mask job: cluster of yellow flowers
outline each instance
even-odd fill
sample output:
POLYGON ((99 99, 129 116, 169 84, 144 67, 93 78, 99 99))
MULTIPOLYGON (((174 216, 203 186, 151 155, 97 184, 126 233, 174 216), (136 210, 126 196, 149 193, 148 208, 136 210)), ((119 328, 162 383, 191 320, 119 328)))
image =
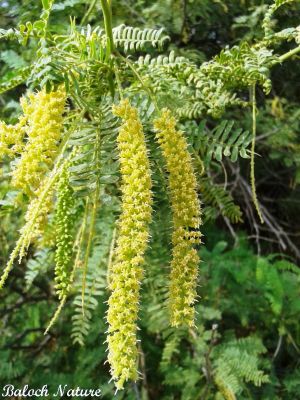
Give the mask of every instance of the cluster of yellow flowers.
POLYGON ((63 115, 66 98, 65 88, 59 86, 58 90, 47 93, 45 89, 39 92, 29 94, 29 101, 22 101, 22 106, 27 125, 24 128, 28 137, 28 139, 14 170, 12 174, 12 184, 30 196, 37 190, 45 174, 52 165, 57 153, 59 140, 61 139, 63 119, 63 115))
POLYGON ((119 150, 120 168, 122 176, 122 211, 119 222, 119 230, 114 262, 111 268, 109 286, 112 292, 108 301, 109 307, 107 315, 107 320, 109 324, 107 341, 109 350, 108 359, 111 366, 112 377, 116 382, 117 389, 123 388, 123 383, 129 379, 137 380, 137 327, 136 322, 138 317, 140 284, 143 274, 142 265, 149 235, 148 225, 151 219, 151 209, 152 201, 150 168, 142 125, 139 119, 137 110, 129 104, 128 100, 122 100, 119 105, 113 107, 114 114, 122 118, 124 123, 120 127, 117 141, 119 150))
POLYGON ((194 324, 194 305, 197 295, 196 291, 199 260, 197 250, 193 247, 201 242, 201 235, 199 231, 199 227, 201 223, 200 213, 201 213, 200 203, 197 196, 197 183, 195 174, 193 169, 191 156, 187 148, 187 142, 182 132, 176 130, 176 120, 171 114, 170 110, 164 109, 159 117, 154 122, 154 127, 156 131, 156 138, 161 147, 169 175, 168 179, 173 217, 173 233, 172 238, 173 250, 171 266, 170 286, 169 294, 171 321, 172 326, 186 325, 191 326, 194 324))
MULTIPOLYGON (((122 181, 122 210, 118 225, 118 238, 113 260, 109 273, 109 288, 111 292, 108 302, 107 320, 108 324, 108 358, 111 368, 111 373, 117 389, 121 389, 126 381, 138 379, 137 321, 139 308, 140 288, 143 272, 144 256, 149 238, 149 225, 151 221, 152 201, 152 187, 150 166, 143 128, 136 109, 126 99, 113 106, 113 113, 122 119, 117 140, 122 181)), ((2 286, 17 256, 23 257, 33 237, 39 235, 39 230, 51 207, 55 188, 53 177, 45 175, 53 165, 58 152, 58 145, 62 136, 63 116, 66 99, 65 89, 61 86, 55 91, 48 93, 43 89, 22 99, 23 115, 15 126, 0 123, 0 154, 11 157, 20 154, 12 173, 12 184, 32 198, 25 216, 26 223, 21 232, 21 236, 0 281, 2 286)), ((182 132, 176 129, 176 120, 166 108, 154 122, 157 140, 161 148, 166 164, 173 217, 173 232, 172 239, 173 247, 169 293, 171 324, 175 326, 194 324, 194 305, 196 298, 197 275, 199 259, 195 246, 201 242, 201 235, 199 231, 201 210, 196 188, 197 184, 187 143, 182 132)), ((58 185, 57 210, 56 219, 58 236, 56 258, 56 287, 61 303, 48 328, 53 324, 65 301, 71 283, 70 267, 73 245, 71 231, 74 227, 72 212, 74 206, 73 191, 69 184, 68 163, 62 171, 58 185)))
POLYGON ((22 154, 16 162, 12 174, 12 185, 19 188, 31 198, 25 217, 26 222, 20 232, 20 237, 12 253, 0 280, 0 288, 3 286, 17 256, 21 260, 33 238, 38 237, 44 227, 50 210, 53 204, 52 200, 54 190, 53 185, 54 179, 44 175, 52 166, 58 152, 58 144, 61 139, 61 135, 63 123, 63 116, 66 99, 65 87, 61 86, 57 90, 49 93, 44 89, 36 93, 29 93, 28 98, 23 97, 20 102, 23 112, 17 124, 13 126, 0 122, 0 157, 5 155, 13 158, 17 153, 22 154))
POLYGON ((22 152, 24 145, 23 139, 25 135, 26 116, 21 116, 17 124, 15 125, 8 125, 2 121, 0 121, 0 159, 2 159, 5 155, 11 158, 15 157, 16 154, 20 154, 22 152))

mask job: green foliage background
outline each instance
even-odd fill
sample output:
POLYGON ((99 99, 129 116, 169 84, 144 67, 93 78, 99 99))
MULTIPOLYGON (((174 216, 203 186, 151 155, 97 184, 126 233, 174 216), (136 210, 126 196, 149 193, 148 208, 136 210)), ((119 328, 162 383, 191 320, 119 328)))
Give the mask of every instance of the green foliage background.
MULTIPOLYGON (((44 337, 43 332, 57 305, 52 282, 54 259, 51 244, 51 222, 48 227, 49 238, 41 249, 30 248, 27 258, 13 270, 7 287, 1 292, 0 353, 0 386, 11 383, 18 387, 27 384, 37 388, 47 383, 52 391, 60 384, 67 384, 71 387, 101 388, 104 399, 177 399, 188 400, 233 399, 292 400, 300 398, 300 326, 298 317, 300 310, 299 238, 300 128, 300 80, 299 57, 295 56, 285 63, 275 65, 271 72, 272 89, 267 95, 260 87, 257 92, 256 188, 267 223, 261 226, 252 203, 249 176, 251 114, 250 109, 234 102, 216 104, 217 113, 195 112, 192 120, 180 120, 191 146, 210 169, 201 179, 200 192, 205 211, 204 244, 200 250, 201 256, 197 329, 189 331, 170 329, 165 308, 170 247, 170 233, 162 178, 158 175, 155 182, 158 194, 155 205, 151 249, 148 255, 142 295, 140 322, 140 362, 141 380, 115 395, 106 363, 105 320, 107 285, 106 267, 113 235, 113 226, 119 211, 119 204, 114 195, 114 187, 103 195, 103 205, 97 219, 94 246, 89 262, 87 311, 83 319, 76 285, 56 326, 44 337), (226 129, 235 140, 231 143, 227 142, 226 129)), ((238 46, 237 57, 247 51, 246 43, 252 44, 263 38, 262 22, 271 1, 240 0, 131 1, 113 0, 113 25, 123 24, 140 27, 164 27, 171 38, 169 48, 178 56, 186 57, 199 65, 217 55, 226 47, 238 46)), ((0 261, 4 267, 21 226, 24 204, 14 202, 17 195, 10 187, 5 165, 1 177, 1 240, 0 261)), ((55 3, 50 19, 50 30, 65 35, 72 15, 78 24, 102 25, 100 2, 66 0, 55 3)), ((26 73, 36 51, 36 43, 31 40, 26 48, 15 42, 0 41, 0 85, 26 73)), ((40 2, 1 0, 0 28, 7 29, 39 19, 41 8, 40 2)), ((0 118, 14 123, 20 111, 18 100, 26 88, 21 79, 20 85, 0 95, 0 118)), ((272 23, 276 32, 299 25, 300 3, 296 1, 279 9, 272 23)), ((277 42, 276 51, 282 55, 294 47, 291 42, 277 42)), ((246 89, 237 87, 240 98, 247 103, 249 94, 246 89)), ((227 88, 235 85, 234 76, 229 74, 227 88)), ((183 97, 182 112, 192 106, 183 97)), ((211 81, 215 71, 209 70, 211 81)))

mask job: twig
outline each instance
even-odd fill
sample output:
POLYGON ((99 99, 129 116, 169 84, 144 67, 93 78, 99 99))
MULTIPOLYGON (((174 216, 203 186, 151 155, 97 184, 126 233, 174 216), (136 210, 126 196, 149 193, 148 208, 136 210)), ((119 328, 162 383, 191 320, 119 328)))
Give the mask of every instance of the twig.
POLYGON ((281 335, 280 334, 276 349, 272 358, 273 362, 274 361, 278 354, 280 350, 282 344, 283 336, 281 335))
POLYGON ((145 356, 142 348, 140 343, 139 341, 138 345, 140 357, 139 360, 140 360, 140 364, 142 376, 142 383, 143 387, 145 390, 143 398, 143 400, 145 396, 145 400, 148 399, 148 383, 147 379, 146 370, 145 356))
POLYGON ((185 31, 186 33, 187 21, 187 0, 182 0, 182 21, 181 32, 180 34, 182 42, 184 42, 186 41, 184 37, 185 31))
POLYGON ((251 188, 248 183, 239 173, 240 172, 235 171, 233 166, 231 165, 232 172, 237 175, 236 178, 239 185, 244 195, 244 199, 247 205, 247 210, 252 214, 252 218, 250 220, 253 224, 255 230, 257 234, 257 244, 259 241, 259 234, 260 230, 264 230, 267 228, 276 238, 281 249, 285 251, 287 249, 288 245, 297 258, 300 259, 300 252, 296 245, 292 241, 289 236, 276 219, 264 205, 260 203, 259 204, 265 223, 266 228, 258 225, 254 217, 252 212, 252 208, 248 200, 251 195, 251 188))
POLYGON ((279 57, 279 61, 280 63, 285 61, 289 58, 295 55, 300 52, 300 44, 299 46, 293 49, 279 57))
POLYGON ((211 337, 210 343, 207 351, 205 354, 205 367, 203 367, 204 372, 206 377, 207 383, 205 387, 204 391, 201 397, 201 400, 205 400, 207 397, 210 386, 211 385, 213 380, 213 376, 212 367, 210 359, 210 355, 214 346, 215 342, 215 334, 217 331, 218 326, 217 324, 213 324, 212 328, 211 337))
POLYGON ((84 16, 83 17, 80 23, 81 26, 85 24, 88 19, 94 8, 97 3, 97 0, 93 0, 84 16))
POLYGON ((134 391, 136 400, 141 400, 141 397, 139 392, 138 387, 136 382, 133 382, 132 384, 134 391))
POLYGON ((254 205, 259 217, 261 223, 264 223, 264 219, 262 215, 261 211, 256 192, 255 175, 255 153, 256 131, 256 88, 255 83, 251 88, 250 93, 251 97, 252 109, 252 131, 251 154, 251 160, 250 165, 251 173, 250 171, 251 181, 252 197, 254 205))

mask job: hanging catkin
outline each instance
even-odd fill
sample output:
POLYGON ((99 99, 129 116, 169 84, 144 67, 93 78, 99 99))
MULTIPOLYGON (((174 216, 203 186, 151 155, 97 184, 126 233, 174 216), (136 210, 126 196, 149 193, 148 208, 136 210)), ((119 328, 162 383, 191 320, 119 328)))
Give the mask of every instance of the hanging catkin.
POLYGON ((12 174, 12 184, 30 196, 38 189, 45 174, 52 166, 58 150, 58 143, 61 139, 63 122, 63 115, 66 98, 64 87, 60 87, 56 90, 49 93, 44 89, 39 92, 29 94, 29 101, 23 101, 22 106, 27 124, 26 129, 28 140, 12 174))
POLYGON ((57 184, 57 202, 55 218, 56 249, 55 256, 55 280, 56 284, 55 287, 60 303, 57 309, 47 327, 45 333, 49 331, 58 318, 65 303, 74 278, 74 266, 72 265, 74 238, 74 229, 76 216, 74 212, 75 210, 75 201, 74 192, 70 184, 69 167, 71 162, 65 162, 57 184))
POLYGON ((197 250, 193 247, 200 243, 200 236, 199 227, 201 222, 200 215, 201 211, 196 189, 197 185, 190 154, 187 148, 187 143, 181 131, 176 130, 176 121, 169 110, 164 109, 159 117, 154 121, 154 125, 157 140, 160 145, 165 161, 167 170, 169 174, 168 180, 173 217, 173 229, 172 240, 173 248, 171 265, 170 286, 169 291, 170 317, 172 326, 186 325, 191 326, 194 324, 194 304, 197 296, 196 291, 199 261, 197 250))
POLYGON ((68 294, 70 288, 72 277, 72 269, 71 262, 73 253, 74 231, 75 213, 74 215, 75 201, 73 190, 70 185, 68 168, 70 163, 66 163, 63 168, 62 172, 57 185, 57 205, 55 218, 56 240, 56 247, 55 260, 56 264, 55 271, 56 290, 60 300, 68 294))
MULTIPOLYGON (((66 99, 66 91, 61 85, 57 90, 49 93, 44 89, 35 94, 29 94, 28 99, 24 98, 21 101, 24 116, 18 121, 21 124, 22 132, 18 134, 19 142, 23 135, 27 134, 27 141, 24 147, 12 173, 12 185, 20 189, 31 198, 25 217, 26 222, 20 232, 20 236, 0 279, 0 289, 2 288, 13 265, 15 259, 19 256, 19 262, 24 256, 30 243, 42 232, 52 205, 53 188, 56 178, 56 174, 48 176, 46 174, 52 166, 58 154, 59 147, 58 144, 62 137, 63 119, 63 115, 66 99)), ((23 147, 21 143, 18 143, 17 152, 23 147)))
POLYGON ((121 389, 128 379, 137 380, 137 320, 138 316, 140 283, 143 275, 142 265, 149 235, 148 226, 151 219, 151 207, 152 201, 150 168, 142 125, 139 119, 137 110, 131 106, 127 100, 123 100, 119 105, 113 107, 113 113, 123 119, 123 123, 119 130, 117 142, 119 151, 120 169, 122 177, 122 212, 119 220, 117 245, 115 252, 115 259, 110 271, 109 287, 112 292, 108 302, 107 320, 109 324, 107 341, 109 351, 108 358, 111 368, 111 372, 117 388, 121 389))

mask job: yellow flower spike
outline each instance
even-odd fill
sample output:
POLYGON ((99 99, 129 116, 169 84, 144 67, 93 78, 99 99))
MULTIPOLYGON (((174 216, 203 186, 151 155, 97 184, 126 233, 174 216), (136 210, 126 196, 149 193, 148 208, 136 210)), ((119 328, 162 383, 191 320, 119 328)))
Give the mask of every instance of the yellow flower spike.
POLYGON ((185 325, 193 326, 195 313, 194 306, 197 295, 196 291, 198 272, 199 258, 196 249, 193 247, 201 242, 201 234, 198 229, 201 223, 201 210, 200 203, 197 196, 197 184, 195 175, 193 169, 191 156, 187 148, 187 143, 185 137, 181 131, 176 130, 176 120, 171 114, 170 110, 164 109, 159 117, 154 122, 154 126, 157 140, 160 145, 165 161, 167 170, 169 174, 168 180, 173 217, 173 227, 172 242, 173 246, 171 268, 169 293, 170 315, 171 325, 176 327, 185 325))
POLYGON ((45 174, 52 165, 57 153, 58 147, 57 145, 61 138, 63 121, 63 115, 66 99, 66 94, 63 87, 59 87, 58 90, 48 93, 47 94, 45 88, 36 94, 30 93, 28 97, 29 101, 23 99, 21 103, 24 113, 24 117, 27 121, 26 132, 28 136, 28 140, 15 169, 12 174, 12 183, 15 187, 19 188, 25 193, 32 195, 38 188, 45 174))
POLYGON ((122 100, 119 105, 113 106, 113 113, 124 121, 120 128, 117 141, 119 151, 120 169, 122 176, 122 210, 118 227, 119 235, 115 252, 115 261, 111 267, 109 285, 111 293, 108 303, 107 321, 109 325, 107 342, 109 351, 108 358, 111 368, 111 373, 117 389, 122 389, 125 382, 130 379, 134 380, 138 379, 137 364, 138 355, 137 344, 137 322, 139 306, 139 295, 140 285, 143 275, 144 254, 149 236, 149 225, 151 218, 152 195, 151 190, 151 175, 150 168, 142 125, 139 119, 137 110, 131 106, 128 100, 122 100))

